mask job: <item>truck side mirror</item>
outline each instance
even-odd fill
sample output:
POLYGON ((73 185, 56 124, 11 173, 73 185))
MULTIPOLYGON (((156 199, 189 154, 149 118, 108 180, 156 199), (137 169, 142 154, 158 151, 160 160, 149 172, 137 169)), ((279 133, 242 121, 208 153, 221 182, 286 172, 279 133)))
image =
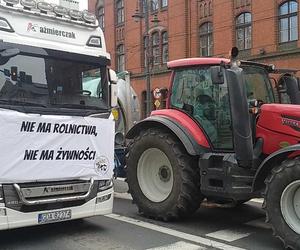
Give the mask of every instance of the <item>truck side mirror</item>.
POLYGON ((110 82, 116 84, 118 80, 118 79, 117 75, 115 71, 111 69, 109 69, 109 78, 110 82))
POLYGON ((211 75, 212 83, 215 84, 223 84, 224 82, 224 74, 223 74, 221 66, 213 66, 209 69, 211 70, 211 75))
POLYGON ((116 74, 116 72, 111 69, 109 69, 109 73, 110 89, 110 105, 111 107, 115 107, 118 106, 118 89, 117 84, 118 78, 116 74))

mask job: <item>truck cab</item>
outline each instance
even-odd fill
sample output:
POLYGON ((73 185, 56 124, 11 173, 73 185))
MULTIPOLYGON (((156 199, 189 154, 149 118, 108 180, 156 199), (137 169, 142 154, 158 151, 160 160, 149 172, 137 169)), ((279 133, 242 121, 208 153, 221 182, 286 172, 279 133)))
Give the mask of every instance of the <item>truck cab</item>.
POLYGON ((110 118, 111 110, 117 103, 116 73, 109 69, 110 56, 107 52, 104 36, 93 14, 63 7, 45 2, 10 0, 0 0, 0 118, 1 122, 0 131, 1 142, 0 153, 1 164, 0 171, 0 229, 4 229, 49 223, 109 213, 112 211, 113 199, 112 177, 114 165, 114 121, 110 118))

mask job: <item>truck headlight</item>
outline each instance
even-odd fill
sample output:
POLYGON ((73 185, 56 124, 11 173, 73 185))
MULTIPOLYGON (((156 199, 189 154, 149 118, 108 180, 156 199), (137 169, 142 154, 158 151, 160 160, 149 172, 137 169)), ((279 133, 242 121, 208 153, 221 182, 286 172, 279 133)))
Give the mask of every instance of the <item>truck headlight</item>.
POLYGON ((100 180, 98 186, 98 191, 103 191, 108 189, 112 187, 113 185, 113 180, 111 179, 109 180, 100 180))

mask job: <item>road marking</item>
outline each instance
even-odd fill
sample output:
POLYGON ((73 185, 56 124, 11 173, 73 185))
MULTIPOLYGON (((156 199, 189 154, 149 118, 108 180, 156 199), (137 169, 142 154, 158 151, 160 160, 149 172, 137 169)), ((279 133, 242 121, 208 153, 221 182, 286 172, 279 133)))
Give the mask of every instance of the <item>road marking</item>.
POLYGON ((253 220, 243 224, 245 225, 252 226, 258 228, 267 229, 271 229, 271 226, 264 221, 265 219, 266 218, 261 218, 259 219, 253 220))
POLYGON ((132 200, 132 196, 128 193, 122 193, 114 192, 114 197, 120 199, 132 200))
POLYGON ((211 247, 212 247, 224 250, 246 250, 243 248, 241 248, 230 245, 198 236, 182 232, 164 227, 131 218, 116 214, 110 214, 108 215, 104 215, 109 218, 110 218, 124 222, 138 226, 152 230, 159 232, 176 237, 192 242, 206 246, 211 247))
POLYGON ((197 245, 189 243, 182 241, 178 241, 180 242, 176 242, 176 243, 163 246, 152 248, 146 249, 149 250, 180 250, 184 249, 193 250, 206 250, 207 248, 197 245))
POLYGON ((229 242, 233 242, 233 241, 241 239, 250 235, 252 233, 248 233, 242 232, 238 230, 233 230, 225 229, 227 230, 222 230, 207 234, 205 235, 216 239, 217 239, 229 242))

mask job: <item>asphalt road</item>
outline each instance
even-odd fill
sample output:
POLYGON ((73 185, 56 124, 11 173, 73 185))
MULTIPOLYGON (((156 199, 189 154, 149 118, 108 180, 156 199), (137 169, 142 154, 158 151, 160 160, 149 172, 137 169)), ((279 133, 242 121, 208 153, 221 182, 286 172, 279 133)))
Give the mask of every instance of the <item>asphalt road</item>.
POLYGON ((136 206, 131 203, 130 196, 125 194, 127 187, 123 182, 117 181, 115 187, 118 192, 115 199, 113 215, 88 218, 83 220, 71 221, 56 224, 52 224, 0 232, 0 249, 27 249, 33 250, 37 249, 41 250, 45 249, 62 250, 91 249, 154 249, 158 250, 177 249, 201 250, 208 249, 240 250, 244 249, 267 250, 278 250, 283 249, 280 241, 274 238, 270 229, 264 222, 265 215, 261 207, 260 201, 254 202, 249 202, 237 208, 224 208, 203 206, 191 217, 182 221, 167 223, 155 221, 142 217, 138 214, 136 206))

